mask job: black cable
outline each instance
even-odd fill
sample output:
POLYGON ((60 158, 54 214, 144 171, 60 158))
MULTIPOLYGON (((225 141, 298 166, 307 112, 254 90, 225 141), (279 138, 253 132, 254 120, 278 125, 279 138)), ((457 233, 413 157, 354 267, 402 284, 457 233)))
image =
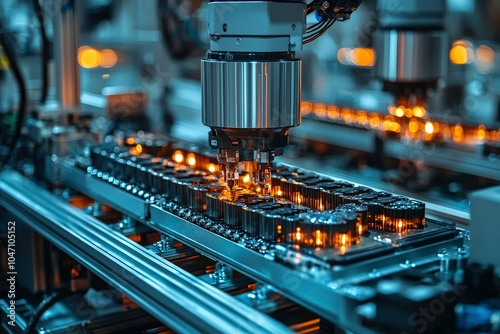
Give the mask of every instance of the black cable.
POLYGON ((40 319, 46 310, 47 310, 51 307, 57 302, 73 294, 71 291, 65 290, 60 290, 62 291, 57 291, 53 293, 48 297, 41 302, 32 314, 30 319, 27 324, 25 331, 26 334, 36 333, 36 327, 40 319))
POLYGON ((41 8, 39 0, 33 0, 33 4, 35 12, 37 18, 39 23, 43 49, 42 52, 42 87, 40 99, 40 103, 43 104, 45 103, 47 98, 49 85, 49 67, 50 47, 48 38, 46 33, 43 12, 41 8))
POLYGON ((16 127, 9 150, 9 154, 7 155, 2 163, 0 163, 0 169, 4 167, 9 160, 9 156, 14 152, 14 149, 20 137, 23 124, 27 109, 27 91, 24 79, 20 70, 15 53, 6 32, 3 28, 3 26, 0 21, 0 44, 12 70, 19 89, 20 98, 17 122, 16 123, 16 127))
POLYGON ((313 34, 324 29, 329 22, 329 20, 328 19, 324 19, 326 20, 317 23, 307 29, 304 38, 305 40, 307 37, 307 35, 315 35, 313 34))
POLYGON ((329 23, 324 29, 315 35, 307 39, 305 39, 303 43, 306 44, 313 42, 315 40, 321 36, 333 25, 336 20, 335 19, 330 22, 329 23))

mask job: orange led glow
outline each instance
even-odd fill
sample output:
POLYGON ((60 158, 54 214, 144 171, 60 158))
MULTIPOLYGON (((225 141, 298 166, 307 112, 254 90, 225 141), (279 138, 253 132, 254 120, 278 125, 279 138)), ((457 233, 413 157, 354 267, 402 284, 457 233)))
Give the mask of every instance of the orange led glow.
POLYGON ((110 49, 104 49, 100 51, 101 56, 100 65, 100 66, 106 68, 110 68, 116 65, 118 58, 117 54, 112 50, 110 49))
POLYGON ((88 68, 94 68, 99 66, 101 62, 102 56, 101 58, 101 53, 97 50, 91 47, 87 46, 83 46, 78 49, 78 61, 81 67, 88 68))
POLYGON ((418 123, 414 121, 410 121, 408 127, 409 131, 412 133, 416 133, 418 131, 419 127, 418 123))
POLYGON ((404 107, 397 107, 394 112, 394 114, 398 117, 403 117, 405 113, 404 109, 402 108, 404 107))
POLYGON ((374 65, 375 61, 375 52, 373 49, 369 48, 354 48, 349 54, 350 60, 354 65, 362 67, 370 67, 374 65))
MULTIPOLYGON (((387 107, 389 114, 383 115, 349 108, 340 108, 334 105, 320 104, 311 103, 307 106, 317 115, 316 108, 320 110, 319 114, 325 114, 330 120, 341 120, 348 124, 354 124, 368 128, 377 129, 399 133, 404 129, 404 135, 411 139, 422 139, 426 141, 430 141, 437 138, 441 140, 450 141, 457 143, 489 140, 496 142, 500 140, 500 133, 496 130, 487 129, 485 125, 480 125, 476 128, 469 126, 463 126, 459 124, 451 124, 444 122, 421 119, 428 116, 425 107, 418 105, 410 107, 406 107, 403 105, 387 107)), ((273 190, 276 195, 281 196, 281 191, 277 188, 273 190)), ((303 199, 298 198, 295 194, 296 202, 300 203, 303 199)))
POLYGON ((424 130, 427 134, 432 134, 434 131, 434 127, 432 123, 432 122, 427 121, 429 122, 427 122, 425 123, 424 130))
POLYGON ((302 202, 302 196, 298 195, 297 200, 297 204, 299 204, 299 206, 302 202))
POLYGON ((136 145, 135 149, 138 153, 142 153, 143 150, 142 145, 138 144, 139 145, 136 145))
POLYGON ((295 239, 298 241, 302 240, 301 239, 301 231, 300 227, 298 227, 296 228, 295 239))
POLYGON ((476 57, 477 61, 484 63, 490 63, 494 61, 495 56, 495 52, 493 49, 486 45, 481 45, 477 48, 476 53, 476 57))
POLYGON ((315 241, 316 246, 321 246, 323 244, 322 239, 322 232, 320 230, 316 230, 315 233, 316 243, 315 241))
POLYGON ((391 122, 390 125, 390 131, 395 132, 399 132, 400 130, 400 124, 396 122, 391 122))
POLYGON ((371 116, 370 114, 370 119, 369 121, 370 125, 372 128, 376 128, 378 127, 380 123, 380 119, 378 115, 376 114, 372 114, 371 116))
POLYGON ((397 229, 398 233, 402 233, 403 227, 403 221, 401 220, 398 221, 397 229))
POLYGON ((486 136, 486 131, 484 130, 486 130, 484 125, 480 125, 478 126, 477 135, 477 139, 480 140, 484 140, 486 136))
POLYGON ((182 152, 178 150, 176 151, 175 151, 172 157, 173 160, 177 163, 182 163, 184 160, 184 156, 182 152))
POLYGON ((342 246, 346 246, 347 244, 347 236, 348 238, 347 234, 342 234, 341 239, 341 244, 342 246))
POLYGON ((129 145, 133 145, 135 142, 134 138, 127 138, 126 143, 129 145))
POLYGON ((277 192, 277 196, 282 196, 282 194, 283 194, 281 189, 278 189, 277 192))
POLYGON ((452 63, 458 65, 463 65, 472 62, 474 59, 474 55, 471 42, 466 40, 459 40, 454 42, 452 47, 449 52, 449 58, 452 63))
POLYGON ((251 179, 249 174, 247 174, 242 178, 244 179, 242 179, 244 183, 248 183, 252 180, 251 179))
POLYGON ((213 164, 209 164, 207 169, 208 169, 209 172, 214 173, 216 170, 216 166, 213 164))
POLYGON ((194 154, 190 153, 189 153, 186 158, 186 160, 187 164, 191 167, 194 167, 196 164, 196 158, 194 154))
POLYGON ((413 116, 418 117, 420 118, 425 116, 426 112, 425 108, 420 106, 417 106, 413 108, 413 116))

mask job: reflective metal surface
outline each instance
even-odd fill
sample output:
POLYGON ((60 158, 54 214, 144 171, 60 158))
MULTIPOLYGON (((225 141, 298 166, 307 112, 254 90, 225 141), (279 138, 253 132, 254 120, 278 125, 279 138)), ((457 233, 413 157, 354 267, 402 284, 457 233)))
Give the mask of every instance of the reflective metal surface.
POLYGON ((401 82, 412 83, 426 81, 435 81, 446 73, 447 55, 446 57, 448 44, 445 32, 441 31, 407 31, 389 30, 379 32, 375 38, 375 44, 377 56, 376 71, 377 76, 385 80, 392 82, 401 82))
POLYGON ((223 333, 286 333, 290 332, 287 327, 236 300, 183 270, 157 256, 93 218, 74 208, 15 172, 5 172, 0 175, 0 204, 9 210, 48 240, 84 265, 92 269, 97 275, 116 288, 127 295, 150 314, 179 332, 200 333, 212 332, 223 333))
POLYGON ((215 61, 204 59, 202 63, 202 119, 204 124, 210 127, 256 129, 293 127, 300 124, 301 60, 265 62, 243 62, 215 61))
MULTIPOLYGON (((417 248, 401 246, 396 253, 382 255, 376 259, 332 267, 328 269, 319 265, 309 271, 305 258, 291 267, 283 265, 276 259, 282 256, 293 259, 296 255, 279 247, 272 253, 264 255, 203 227, 179 217, 156 204, 144 202, 145 215, 149 219, 140 219, 143 223, 160 232, 167 234, 189 246, 236 269, 247 276, 268 284, 272 284, 275 290, 296 302, 309 308, 318 314, 356 332, 371 332, 361 325, 361 320, 355 310, 358 305, 372 297, 370 289, 358 288, 356 284, 372 280, 374 271, 381 276, 404 271, 409 263, 429 269, 437 269, 437 250, 452 253, 463 244, 463 234, 447 240, 441 240, 431 245, 417 248)), ((98 184, 103 193, 111 193, 113 185, 89 174, 74 166, 66 159, 59 159, 48 164, 63 178, 62 183, 75 187, 85 194, 93 194, 98 184)), ((128 202, 112 205, 120 211, 129 206, 128 202)), ((261 332, 262 328, 255 328, 249 332, 261 332)), ((267 327, 270 332, 278 327, 267 327)), ((136 196, 135 201, 145 201, 136 196)), ((112 204, 108 199, 102 202, 112 204)), ((269 326, 272 322, 262 326, 269 326)))

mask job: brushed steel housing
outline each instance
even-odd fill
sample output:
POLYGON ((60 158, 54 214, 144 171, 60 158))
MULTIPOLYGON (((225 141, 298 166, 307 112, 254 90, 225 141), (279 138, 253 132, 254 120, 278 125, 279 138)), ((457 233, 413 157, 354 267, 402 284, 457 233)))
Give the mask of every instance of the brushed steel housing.
POLYGON ((375 39, 375 44, 377 56, 376 75, 386 81, 395 82, 413 83, 434 81, 446 74, 448 43, 446 33, 438 30, 432 31, 410 31, 386 30, 378 33, 375 39))
POLYGON ((301 123, 300 109, 301 93, 301 60, 259 61, 224 61, 204 59, 202 63, 202 121, 206 126, 218 128, 245 129, 265 129, 294 127, 301 123))

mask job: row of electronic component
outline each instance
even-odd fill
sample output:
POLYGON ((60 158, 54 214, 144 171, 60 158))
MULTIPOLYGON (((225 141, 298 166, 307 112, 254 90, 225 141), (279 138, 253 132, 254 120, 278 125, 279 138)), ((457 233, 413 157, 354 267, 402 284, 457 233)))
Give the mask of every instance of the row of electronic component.
POLYGON ((402 233, 412 228, 423 228, 425 224, 425 208, 423 203, 381 192, 375 192, 365 187, 357 187, 352 184, 281 166, 275 169, 273 177, 273 196, 262 195, 247 189, 240 188, 230 191, 212 174, 192 169, 165 159, 145 154, 132 154, 127 150, 94 148, 91 154, 93 168, 115 179, 136 186, 144 192, 166 198, 198 214, 204 214, 210 219, 223 225, 229 229, 243 232, 248 236, 260 238, 268 242, 287 243, 318 248, 333 248, 349 246, 360 242, 361 235, 366 234, 369 228, 391 232, 402 233))

